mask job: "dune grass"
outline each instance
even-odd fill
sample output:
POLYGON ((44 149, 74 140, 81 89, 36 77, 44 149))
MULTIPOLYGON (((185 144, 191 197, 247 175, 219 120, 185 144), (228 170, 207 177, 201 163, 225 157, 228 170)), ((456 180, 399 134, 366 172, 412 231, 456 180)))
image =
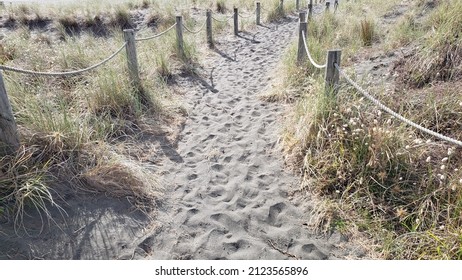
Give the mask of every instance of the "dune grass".
MULTIPOLYGON (((407 259, 458 259, 462 257, 461 228, 462 178, 460 148, 430 137, 399 122, 363 99, 353 88, 343 83, 337 96, 324 95, 323 73, 308 64, 299 66, 295 63, 296 50, 295 43, 289 50, 281 69, 284 73, 278 86, 265 98, 294 104, 282 139, 288 164, 300 171, 305 179, 302 186, 315 194, 316 201, 310 222, 313 227, 324 232, 338 230, 353 238, 365 238, 371 257, 407 259)), ((409 12, 389 26, 379 23, 382 16, 390 12, 398 2, 364 0, 359 3, 343 2, 335 15, 325 14, 318 16, 310 25, 309 47, 315 60, 323 64, 326 49, 342 48, 342 64, 348 73, 381 101, 404 116, 430 129, 461 140, 462 132, 458 128, 462 122, 462 97, 457 89, 460 84, 458 47, 460 43, 459 15, 462 10, 459 1, 438 1, 435 9, 418 2, 410 6, 409 12), (399 62, 410 71, 397 71, 395 82, 398 86, 394 91, 378 83, 374 85, 368 78, 357 77, 350 66, 362 62, 355 59, 355 53, 371 52, 370 43, 373 50, 389 51, 389 46, 415 48, 414 56, 399 62), (377 39, 364 41, 361 23, 365 10, 367 17, 376 18, 377 39)))

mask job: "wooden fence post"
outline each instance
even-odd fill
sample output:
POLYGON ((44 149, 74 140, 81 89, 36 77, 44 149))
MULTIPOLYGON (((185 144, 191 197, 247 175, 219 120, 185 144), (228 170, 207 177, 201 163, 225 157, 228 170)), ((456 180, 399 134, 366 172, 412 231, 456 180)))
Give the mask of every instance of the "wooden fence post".
POLYGON ((300 5, 299 0, 296 0, 296 10, 298 11, 300 7, 300 5))
POLYGON ((212 13, 210 9, 207 9, 206 14, 206 25, 207 41, 209 48, 213 48, 214 46, 212 31, 212 13))
POLYGON ((326 11, 329 11, 330 9, 330 2, 326 2, 326 11))
POLYGON ((136 47, 135 37, 135 33, 133 29, 126 29, 122 31, 124 32, 124 38, 127 44, 126 45, 126 49, 127 61, 129 73, 130 80, 132 84, 136 89, 140 89, 141 87, 141 83, 139 75, 137 56, 136 47))
POLYGON ((181 14, 180 16, 176 16, 176 28, 177 44, 178 52, 181 59, 185 59, 184 47, 183 34, 183 20, 181 14))
POLYGON ((307 37, 307 23, 306 21, 302 21, 300 22, 299 31, 299 39, 297 57, 297 64, 301 64, 302 62, 306 60, 307 56, 304 44, 303 36, 302 35, 302 31, 307 37))
POLYGON ((308 20, 311 20, 312 18, 313 2, 313 0, 310 0, 309 4, 308 5, 308 20))
POLYGON ((306 12, 304 11, 300 12, 299 13, 299 22, 305 22, 306 20, 306 12))
POLYGON ((260 2, 256 2, 256 24, 259 25, 261 24, 260 20, 261 22, 260 16, 261 18, 261 4, 260 2))
POLYGON ((332 94, 336 95, 338 92, 338 90, 339 72, 335 66, 336 63, 340 68, 341 54, 341 50, 329 50, 327 54, 327 61, 325 75, 325 93, 328 94, 332 94))
POLYGON ((19 147, 19 138, 16 124, 10 103, 8 97, 5 86, 3 78, 2 71, 0 71, 0 154, 11 154, 15 152, 19 147))
POLYGON ((238 21, 238 8, 235 7, 234 10, 234 35, 238 35, 239 30, 238 27, 239 22, 238 21))

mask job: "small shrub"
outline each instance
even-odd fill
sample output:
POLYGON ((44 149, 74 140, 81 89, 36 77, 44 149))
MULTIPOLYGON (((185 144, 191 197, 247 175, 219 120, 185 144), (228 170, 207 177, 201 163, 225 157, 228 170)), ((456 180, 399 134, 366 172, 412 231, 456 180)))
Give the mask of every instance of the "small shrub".
POLYGON ((216 10, 218 13, 222 13, 223 14, 227 12, 226 1, 224 0, 217 0, 216 5, 216 10))

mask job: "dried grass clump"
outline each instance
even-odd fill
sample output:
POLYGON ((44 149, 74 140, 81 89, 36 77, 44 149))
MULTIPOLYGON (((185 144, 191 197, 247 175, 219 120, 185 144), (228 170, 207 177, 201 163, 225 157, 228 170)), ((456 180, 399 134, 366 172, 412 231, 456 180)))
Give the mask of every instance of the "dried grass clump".
POLYGON ((365 20, 361 20, 360 25, 361 26, 360 31, 360 37, 362 41, 364 46, 372 46, 373 41, 375 34, 375 23, 370 19, 363 19, 365 20))
POLYGON ((161 189, 157 179, 152 172, 149 172, 147 167, 131 161, 117 157, 108 161, 99 163, 94 167, 84 172, 80 178, 94 190, 108 194, 114 197, 130 199, 134 205, 144 208, 152 208, 153 200, 157 198, 161 189))
POLYGON ((217 0, 216 3, 216 9, 215 9, 218 13, 225 14, 228 10, 227 6, 226 5, 226 1, 224 0, 217 0))

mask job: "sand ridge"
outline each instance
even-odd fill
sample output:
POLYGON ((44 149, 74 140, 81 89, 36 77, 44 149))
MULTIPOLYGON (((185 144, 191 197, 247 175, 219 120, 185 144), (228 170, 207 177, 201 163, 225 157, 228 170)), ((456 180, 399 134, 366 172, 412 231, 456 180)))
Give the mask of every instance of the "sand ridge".
POLYGON ((299 179, 284 168, 281 155, 277 149, 277 141, 281 126, 282 105, 263 102, 257 97, 271 82, 270 74, 281 58, 283 52, 296 34, 297 19, 292 17, 286 21, 265 27, 259 26, 256 31, 236 37, 230 36, 217 44, 218 55, 212 57, 204 65, 212 70, 213 78, 195 85, 188 78, 177 82, 183 87, 189 89, 185 96, 190 113, 174 156, 170 155, 161 164, 163 179, 167 192, 164 203, 160 206, 157 219, 159 226, 156 231, 139 241, 141 250, 136 250, 135 258, 162 259, 323 259, 337 258, 349 254, 336 249, 335 242, 342 238, 325 239, 311 234, 303 224, 307 222, 309 204, 295 204, 287 194, 299 185, 299 179))

